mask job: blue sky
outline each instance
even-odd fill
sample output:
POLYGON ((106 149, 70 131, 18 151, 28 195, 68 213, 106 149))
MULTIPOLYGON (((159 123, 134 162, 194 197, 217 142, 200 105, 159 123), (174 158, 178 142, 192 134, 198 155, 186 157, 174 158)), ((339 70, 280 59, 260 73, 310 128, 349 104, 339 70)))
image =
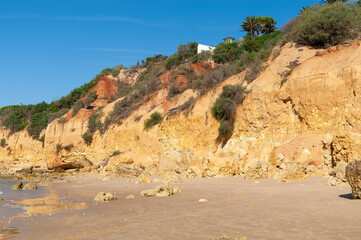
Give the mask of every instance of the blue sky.
POLYGON ((230 36, 238 38, 244 34, 238 32, 238 28, 244 18, 250 15, 274 17, 281 27, 303 7, 318 2, 313 0, 292 1, 288 0, 191 0, 140 0, 136 1, 106 0, 0 0, 0 107, 8 105, 21 104, 33 104, 43 101, 49 102, 57 99, 69 93, 73 88, 78 87, 89 81, 104 68, 111 67, 121 64, 129 66, 146 57, 160 53, 164 55, 169 55, 175 52, 179 44, 195 41, 207 45, 216 45, 225 37, 230 36))

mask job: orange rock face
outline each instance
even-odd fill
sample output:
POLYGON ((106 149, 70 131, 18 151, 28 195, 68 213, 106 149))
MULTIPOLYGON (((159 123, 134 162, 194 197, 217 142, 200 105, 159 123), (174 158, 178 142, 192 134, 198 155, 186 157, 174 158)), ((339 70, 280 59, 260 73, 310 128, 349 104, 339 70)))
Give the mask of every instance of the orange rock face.
MULTIPOLYGON (((167 89, 162 89, 155 93, 148 102, 139 107, 120 125, 113 124, 103 135, 96 131, 92 144, 87 147, 81 136, 87 129, 87 119, 95 111, 82 109, 75 118, 70 118, 64 123, 52 122, 44 132, 46 136, 45 144, 30 138, 25 131, 9 136, 5 130, 0 130, 0 138, 7 138, 8 148, 0 148, 0 167, 5 171, 13 171, 29 166, 40 168, 54 167, 64 159, 71 159, 80 155, 91 162, 95 166, 105 166, 101 171, 115 171, 117 165, 129 164, 155 172, 185 172, 191 168, 192 175, 208 177, 243 174, 249 177, 277 177, 282 181, 305 179, 307 175, 330 175, 336 178, 337 174, 334 170, 340 162, 352 161, 354 156, 358 156, 353 147, 361 138, 358 134, 361 129, 361 47, 359 43, 343 47, 333 48, 316 55, 317 50, 304 47, 296 47, 289 43, 280 49, 280 55, 268 63, 268 67, 257 79, 247 86, 249 93, 243 103, 238 106, 234 135, 223 148, 216 143, 219 123, 211 116, 211 108, 224 85, 241 83, 245 77, 243 72, 231 77, 209 92, 197 99, 188 115, 181 113, 166 117, 161 124, 154 127, 148 131, 143 130, 144 122, 155 110, 165 115, 169 109, 179 106, 190 98, 198 95, 191 89, 171 99, 167 99, 167 89), (285 80, 282 74, 288 69, 289 63, 296 60, 300 63, 285 80), (74 146, 70 152, 63 150, 56 153, 56 144, 74 146), (121 152, 117 157, 108 158, 116 151, 121 152), (342 141, 344 135, 349 133, 353 136, 342 141), (338 151, 332 151, 337 146, 338 151)), ((109 98, 117 92, 113 77, 103 77, 91 91, 97 91, 99 102, 95 102, 94 106, 104 106, 103 113, 104 117, 111 112, 115 103, 108 103, 109 98)), ((199 64, 193 66, 197 75, 207 70, 199 64)), ((123 69, 120 75, 125 78, 127 74, 123 69)))

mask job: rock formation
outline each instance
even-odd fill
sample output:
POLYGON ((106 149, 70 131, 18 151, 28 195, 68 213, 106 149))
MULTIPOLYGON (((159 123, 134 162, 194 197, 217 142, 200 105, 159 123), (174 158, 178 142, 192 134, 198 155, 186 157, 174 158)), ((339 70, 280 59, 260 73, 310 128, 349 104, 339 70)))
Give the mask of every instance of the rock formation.
POLYGON ((99 192, 94 199, 94 201, 99 203, 112 201, 117 200, 117 197, 110 193, 99 192))
POLYGON ((346 174, 345 176, 347 180, 351 187, 352 191, 352 195, 354 199, 361 199, 361 161, 359 161, 355 160, 347 164, 346 169, 346 174))
POLYGON ((141 197, 164 197, 173 195, 177 193, 179 193, 182 191, 178 188, 169 186, 170 185, 160 185, 152 189, 147 190, 143 190, 140 194, 141 197))
MULTIPOLYGON (((247 85, 248 94, 242 104, 237 107, 234 134, 224 147, 216 143, 219 123, 212 117, 210 109, 224 85, 241 83, 244 79, 244 72, 232 76, 212 90, 197 98, 188 113, 183 112, 167 115, 168 111, 181 105, 192 97, 197 97, 197 93, 190 88, 172 99, 167 99, 167 89, 160 89, 145 103, 135 110, 120 124, 112 124, 103 135, 96 131, 91 145, 87 147, 81 136, 88 129, 88 117, 94 113, 94 109, 81 109, 75 117, 71 117, 71 112, 65 115, 66 122, 53 121, 42 134, 46 136, 44 144, 31 138, 26 131, 18 132, 12 135, 6 130, 0 130, 0 138, 5 138, 8 146, 0 149, 0 174, 14 173, 18 170, 33 167, 32 171, 55 169, 83 168, 85 172, 102 173, 107 172, 122 177, 138 177, 144 170, 150 173, 169 174, 179 173, 191 177, 213 177, 243 175, 248 179, 274 177, 282 182, 307 179, 308 176, 329 176, 331 185, 346 184, 344 169, 347 163, 360 158, 361 126, 361 47, 359 41, 349 45, 333 47, 316 55, 317 50, 288 43, 280 49, 279 56, 269 61, 267 69, 254 81, 247 85), (162 123, 147 131, 143 130, 144 121, 155 111, 160 112, 165 118, 162 123), (282 73, 288 70, 289 63, 296 60, 300 63, 284 81, 282 73), (64 146, 71 144, 75 146, 69 151, 56 149, 57 144, 64 146), (112 156, 116 150, 121 154, 112 156)), ((114 92, 110 78, 105 78, 93 89, 106 98, 114 92)), ((102 106, 104 117, 111 111, 118 100, 111 103, 99 100, 93 107, 102 106)), ((128 82, 133 84, 135 78, 122 70, 121 78, 129 77, 128 82)))

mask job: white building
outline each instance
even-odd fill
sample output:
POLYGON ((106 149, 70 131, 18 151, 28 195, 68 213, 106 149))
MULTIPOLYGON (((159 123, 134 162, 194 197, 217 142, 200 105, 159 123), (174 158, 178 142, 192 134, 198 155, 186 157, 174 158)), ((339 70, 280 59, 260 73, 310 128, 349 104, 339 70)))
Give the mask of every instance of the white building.
POLYGON ((213 51, 215 48, 214 47, 200 44, 198 44, 197 52, 198 54, 204 51, 213 51))

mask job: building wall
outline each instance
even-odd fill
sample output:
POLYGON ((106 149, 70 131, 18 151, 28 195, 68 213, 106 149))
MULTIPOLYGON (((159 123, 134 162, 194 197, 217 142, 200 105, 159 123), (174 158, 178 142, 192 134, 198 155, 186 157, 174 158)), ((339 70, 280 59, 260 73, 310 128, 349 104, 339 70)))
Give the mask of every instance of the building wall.
POLYGON ((199 44, 198 45, 197 52, 198 54, 202 52, 203 51, 212 51, 216 48, 210 46, 199 44))

